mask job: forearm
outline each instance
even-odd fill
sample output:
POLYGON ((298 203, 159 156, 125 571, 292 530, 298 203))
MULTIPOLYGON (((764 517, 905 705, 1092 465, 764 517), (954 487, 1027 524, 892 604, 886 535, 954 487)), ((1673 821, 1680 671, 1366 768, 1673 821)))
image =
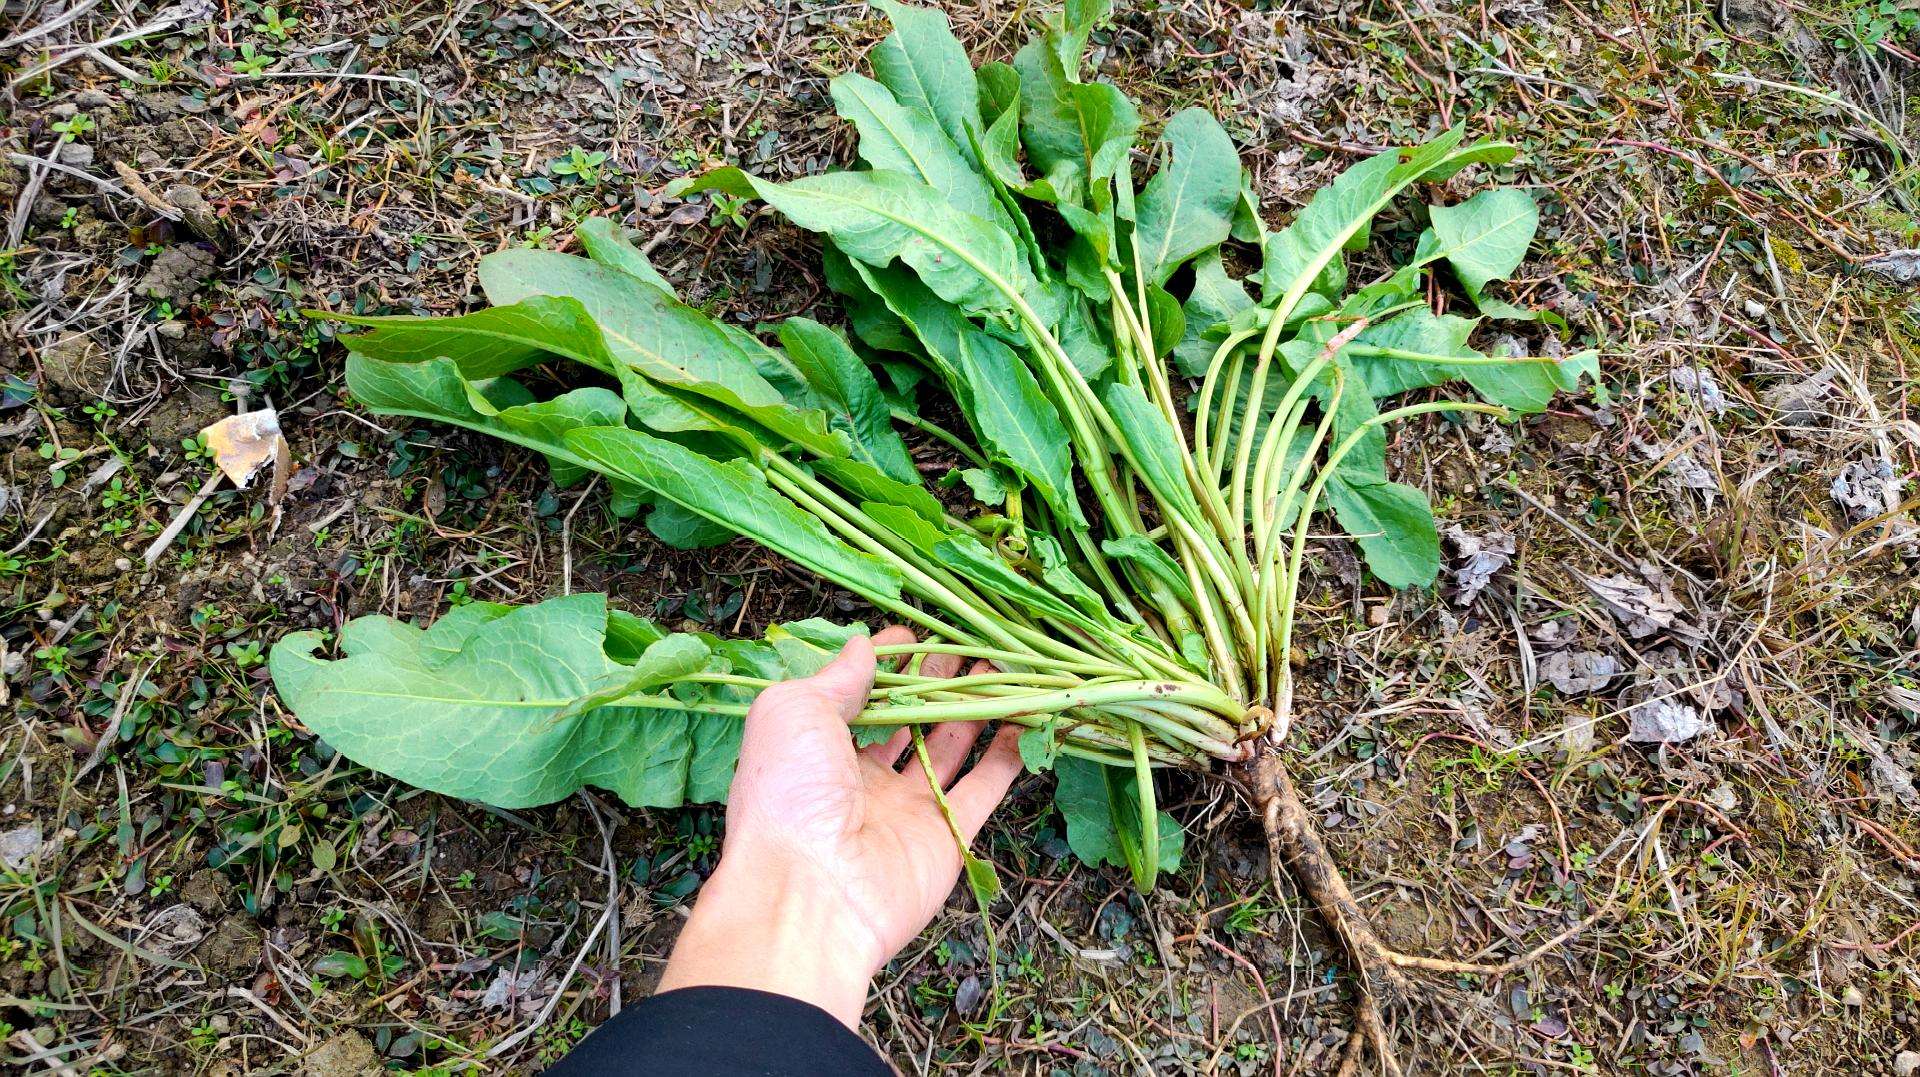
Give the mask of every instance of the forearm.
POLYGON ((728 855, 706 883, 679 937, 657 990, 664 991, 693 986, 723 986, 749 988, 791 997, 820 1007, 849 1028, 858 1028, 871 977, 884 960, 870 931, 851 921, 832 887, 782 857, 728 855))

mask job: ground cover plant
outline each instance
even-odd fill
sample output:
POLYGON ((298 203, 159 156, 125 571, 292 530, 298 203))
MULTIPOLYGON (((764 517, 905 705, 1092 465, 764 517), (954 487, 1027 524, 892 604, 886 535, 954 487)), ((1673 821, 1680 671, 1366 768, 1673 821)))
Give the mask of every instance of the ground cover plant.
MULTIPOLYGON (((561 486, 597 479, 663 543, 693 549, 744 534, 925 635, 882 654, 955 653, 993 667, 955 680, 882 670, 854 734, 864 738, 956 718, 1019 722, 1028 766, 1060 771, 1058 800, 1076 853, 1126 866, 1142 890, 1179 857, 1180 829, 1156 809, 1155 769, 1249 763, 1290 728, 1293 609, 1315 525, 1351 536, 1377 580, 1396 589, 1433 583, 1441 551, 1426 495, 1387 476, 1385 427, 1432 412, 1532 413, 1595 368, 1591 351, 1560 359, 1485 354, 1470 343, 1484 320, 1535 317, 1488 294, 1525 257, 1539 217, 1528 192, 1498 188, 1416 210, 1428 224, 1385 276, 1350 281, 1345 256, 1368 245, 1372 220, 1415 187, 1513 156, 1511 145, 1467 141, 1462 130, 1363 160, 1315 195, 1287 226, 1269 232, 1229 136, 1204 109, 1179 111, 1143 146, 1139 110, 1112 84, 1079 81, 1083 50, 1103 5, 1073 3, 1008 63, 973 68, 939 12, 880 1, 896 29, 872 54, 873 77, 848 72, 832 80, 834 106, 857 130, 860 167, 779 184, 727 167, 676 184, 670 193, 763 202, 819 238, 854 336, 799 316, 772 328, 778 347, 687 305, 619 228, 600 218, 580 226, 585 256, 526 249, 492 253, 479 266, 488 309, 444 318, 312 312, 350 324, 347 386, 372 411, 458 424, 543 453, 561 486), (951 447, 971 466, 929 477, 917 467, 901 428, 951 447), (587 369, 560 377, 578 386, 541 398, 526 375, 561 359, 587 369), (1477 317, 1434 311, 1435 273, 1477 317)), ((590 594, 517 607, 472 602, 424 630, 377 615, 347 624, 333 659, 313 632, 286 637, 272 651, 273 680, 302 721, 348 758, 428 789, 510 807, 546 804, 595 785, 643 807, 722 798, 748 701, 766 684, 817 669, 858 626, 812 621, 778 626, 760 641, 665 631, 590 594)), ((1345 892, 1298 811, 1270 813, 1281 851, 1324 906, 1338 907, 1345 892)), ((1298 803, 1269 758, 1262 799, 1298 803)), ((969 861, 983 897, 994 890, 985 862, 969 861)))

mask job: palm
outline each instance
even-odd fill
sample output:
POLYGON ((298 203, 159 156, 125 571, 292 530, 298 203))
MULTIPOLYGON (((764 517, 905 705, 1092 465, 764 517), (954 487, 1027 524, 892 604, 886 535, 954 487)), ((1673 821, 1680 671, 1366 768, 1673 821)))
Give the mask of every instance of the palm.
MULTIPOLYGON (((748 719, 728 814, 729 839, 797 855, 834 885, 846 908, 871 930, 878 954, 892 954, 909 942, 938 911, 957 880, 962 859, 905 729, 884 743, 856 750, 847 738, 846 723, 865 701, 873 661, 851 648, 817 676, 764 691, 748 719)), ((942 785, 949 786, 956 820, 969 838, 1020 765, 1012 736, 1001 737, 969 778, 955 783, 981 723, 949 723, 926 734, 928 756, 942 785), (984 778, 978 791, 966 787, 975 774, 984 778)), ((927 658, 921 670, 938 677, 957 673, 958 659, 938 655, 927 658)), ((911 641, 905 630, 890 629, 875 638, 880 644, 911 641)))

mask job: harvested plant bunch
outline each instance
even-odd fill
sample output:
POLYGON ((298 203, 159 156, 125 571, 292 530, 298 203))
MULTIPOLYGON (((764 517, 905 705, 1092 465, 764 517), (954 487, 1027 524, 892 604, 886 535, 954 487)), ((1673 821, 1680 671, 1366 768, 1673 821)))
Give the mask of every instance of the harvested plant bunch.
MULTIPOLYGON (((1278 231, 1267 231, 1230 137, 1205 110, 1180 111, 1142 153, 1137 108, 1112 84, 1080 81, 1083 52, 1103 6, 1077 2, 1007 63, 973 68, 938 12, 875 0, 895 29, 871 54, 873 73, 833 79, 834 105, 857 130, 860 168, 781 183, 722 167, 668 192, 758 199, 822 240, 826 279, 839 296, 854 336, 801 317, 778 326, 778 347, 688 306, 615 225, 592 219, 577 230, 587 257, 521 248, 486 256, 478 272, 491 308, 446 319, 325 314, 369 330, 348 337, 348 388, 366 408, 477 429, 546 455, 559 486, 601 475, 619 514, 641 513, 658 539, 688 549, 744 535, 853 593, 927 640, 894 653, 948 652, 992 663, 993 671, 949 679, 882 671, 855 732, 864 737, 957 718, 1021 723, 1029 766, 1059 769, 1070 841, 1083 856, 1126 863, 1143 889, 1177 854, 1178 829, 1155 815, 1153 769, 1244 761, 1288 729, 1293 616, 1312 524, 1338 521, 1382 583, 1405 588, 1434 580, 1440 551, 1426 496, 1387 477, 1384 426, 1421 413, 1539 411, 1595 360, 1488 357, 1468 344, 1480 318, 1433 312, 1428 275, 1442 263, 1483 316, 1533 317, 1485 294, 1524 257, 1538 220, 1529 194, 1505 188, 1421 210, 1429 224, 1395 270, 1355 287, 1345 257, 1369 245, 1371 221, 1407 189, 1513 156, 1507 144, 1465 143, 1460 130, 1355 164, 1278 231), (514 375, 561 357, 583 366, 580 387, 541 400, 514 375), (900 432, 904 426, 967 464, 929 486, 900 432), (1463 381, 1477 398, 1380 402, 1463 381)), ((720 799, 730 778, 741 715, 761 687, 820 666, 854 628, 813 621, 775 627, 763 641, 667 632, 590 594, 518 608, 469 603, 424 631, 380 616, 347 624, 338 660, 319 658, 320 636, 298 632, 274 648, 272 675, 302 721, 348 758, 429 789, 510 807, 546 803, 595 784, 638 806, 720 799)))

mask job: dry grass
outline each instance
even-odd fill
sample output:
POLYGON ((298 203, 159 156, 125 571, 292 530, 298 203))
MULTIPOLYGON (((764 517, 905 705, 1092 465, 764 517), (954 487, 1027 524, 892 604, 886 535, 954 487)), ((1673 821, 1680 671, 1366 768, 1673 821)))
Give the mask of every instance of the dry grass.
MULTIPOLYGON (((454 601, 606 588, 643 613, 729 629, 848 609, 843 598, 746 547, 676 554, 548 483, 537 463, 443 430, 376 426, 341 397, 336 349, 291 313, 306 301, 448 311, 468 303, 474 258, 508 243, 564 244, 583 215, 618 213, 652 234, 656 261, 712 309, 751 321, 806 310, 822 297, 804 241, 762 219, 741 227, 650 194, 680 170, 721 157, 785 175, 822 169, 846 148, 822 107, 824 76, 852 64, 880 29, 859 7, 594 3, 282 6, 281 27, 250 2, 86 51, 175 8, 13 2, 7 33, 48 32, 10 48, 5 190, 5 474, 0 476, 1 831, 38 827, 46 848, 0 879, 0 1051, 29 1071, 354 1072, 379 1052, 393 1069, 534 1068, 650 983, 719 834, 715 812, 637 812, 586 799, 516 814, 414 794, 329 756, 280 709, 251 654, 286 630, 376 611, 427 618, 454 601), (181 440, 238 398, 279 406, 303 469, 279 526, 250 493, 218 493, 155 572, 121 567, 205 475, 181 440), (552 173, 572 146, 608 155, 592 184, 552 173), (94 125, 62 153, 53 125, 82 96, 94 125), (173 286, 153 276, 163 258, 205 278, 173 286)), ((1435 422, 1400 435, 1396 462, 1466 534, 1511 534, 1516 555, 1471 604, 1440 591, 1390 596, 1363 582, 1345 549, 1320 548, 1303 654, 1310 687, 1291 762, 1386 942, 1434 958, 1499 964, 1582 927, 1543 956, 1495 980, 1412 969, 1420 994, 1385 1017, 1404 1072, 1880 1072, 1915 1044, 1915 682, 1913 293, 1869 268, 1875 254, 1915 245, 1910 46, 1895 31, 1861 49, 1832 47, 1872 12, 1747 0, 1538 5, 1519 0, 1429 10, 1388 0, 1270 12, 1202 2, 1130 9, 1103 40, 1102 69, 1161 113, 1197 101, 1226 115, 1272 205, 1295 203, 1357 156, 1458 121, 1525 147, 1515 173, 1548 207, 1540 246, 1516 287, 1605 348, 1611 403, 1571 400, 1519 430, 1435 422), (1587 582, 1618 575, 1672 590, 1671 622, 1641 636, 1587 582), (1636 706, 1691 707, 1708 731, 1665 747, 1626 740, 1636 706), (1621 672, 1591 694, 1554 688, 1557 651, 1611 657, 1621 672)), ((994 992, 978 926, 957 906, 882 979, 868 1028, 904 1071, 1330 1073, 1345 1059, 1355 1014, 1335 949, 1295 894, 1275 891, 1244 794, 1224 781, 1193 782, 1171 798, 1190 835, 1189 868, 1149 901, 1071 862, 1033 779, 986 843, 1012 893, 994 914, 1007 954, 994 992)), ((994 2, 955 16, 982 55, 1008 54, 1028 9, 994 2)), ((1555 346, 1550 326, 1512 327, 1529 350, 1555 346)))

